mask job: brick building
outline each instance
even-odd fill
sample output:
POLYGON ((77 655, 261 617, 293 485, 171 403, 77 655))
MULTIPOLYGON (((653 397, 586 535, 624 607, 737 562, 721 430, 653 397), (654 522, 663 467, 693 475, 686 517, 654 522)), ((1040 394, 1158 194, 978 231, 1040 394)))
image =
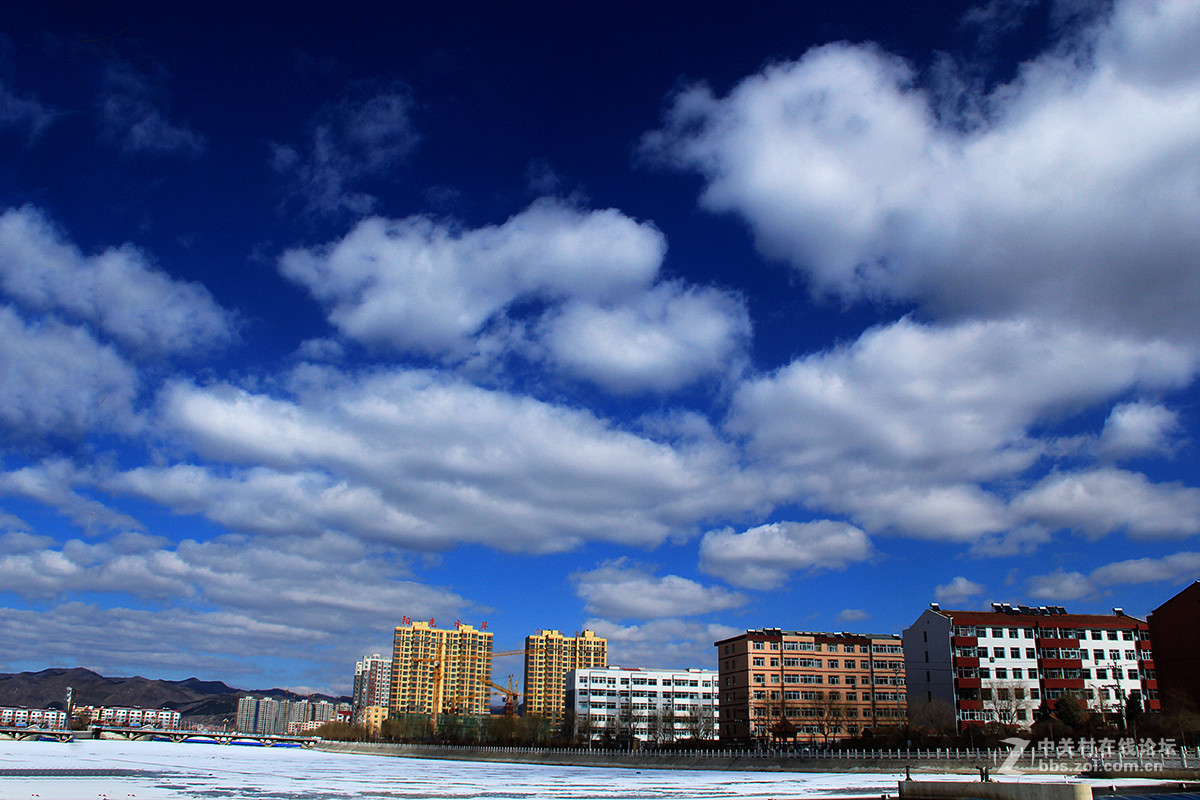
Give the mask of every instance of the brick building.
POLYGON ((905 668, 900 638, 896 635, 790 631, 765 628, 716 642, 719 671, 718 702, 718 734, 722 741, 772 740, 824 743, 859 734, 863 729, 898 725, 905 717, 905 668))

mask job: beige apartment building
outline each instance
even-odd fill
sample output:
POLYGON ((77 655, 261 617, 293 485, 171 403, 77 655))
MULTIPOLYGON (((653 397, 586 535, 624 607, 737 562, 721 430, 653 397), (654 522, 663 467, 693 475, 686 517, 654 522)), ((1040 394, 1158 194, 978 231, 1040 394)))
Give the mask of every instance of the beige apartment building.
POLYGON ((905 671, 902 642, 898 635, 789 631, 766 627, 716 642, 718 661, 718 734, 722 741, 789 741, 823 744, 859 734, 863 729, 900 725, 905 715, 905 671))
POLYGON ((569 638, 557 630, 545 630, 526 637, 525 646, 524 697, 525 713, 544 717, 554 723, 562 722, 566 705, 566 676, 569 671, 607 666, 607 640, 587 629, 569 638))
POLYGON ((397 713, 483 715, 488 713, 492 662, 492 633, 459 623, 452 629, 437 629, 432 622, 406 620, 404 625, 395 628, 391 675, 391 709, 397 713))

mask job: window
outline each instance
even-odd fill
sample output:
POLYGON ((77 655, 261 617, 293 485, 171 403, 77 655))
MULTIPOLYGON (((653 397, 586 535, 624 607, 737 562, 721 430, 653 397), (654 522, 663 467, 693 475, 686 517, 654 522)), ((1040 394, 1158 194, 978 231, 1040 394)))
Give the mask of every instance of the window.
POLYGON ((1004 634, 1004 629, 1000 628, 991 628, 991 636, 994 638, 1003 638, 1004 634))
POLYGON ((1026 659, 1036 659, 1037 657, 1036 650, 1033 648, 1026 648, 1025 655, 1026 659))
POLYGON ((1133 630, 1123 630, 1122 633, 1122 639, 1128 641, 1133 641, 1134 637, 1133 636, 1133 630))
POLYGON ((1023 668, 1014 668, 1012 671, 1012 675, 1013 679, 1019 680, 1023 678, 1023 668))
POLYGON ((982 679, 991 679, 991 672, 989 668, 979 668, 979 677, 982 679))
POLYGON ((778 667, 779 665, 779 659, 773 656, 770 660, 770 666, 773 667, 778 667))
POLYGON ((1024 638, 1030 639, 1035 638, 1034 632, 1034 628, 1024 628, 1024 638))
POLYGON ((997 647, 993 649, 993 656, 996 658, 1005 658, 1005 648, 1001 647, 997 647))
POLYGON ((835 659, 830 659, 828 662, 828 668, 835 669, 839 668, 839 660, 835 659))
POLYGON ((764 676, 761 674, 754 674, 753 678, 754 683, 759 684, 764 683, 764 676))
POLYGON ((1009 648, 1009 657, 1015 659, 1019 659, 1021 656, 1021 649, 1016 647, 1009 648))
POLYGON ((1096 678, 1099 679, 1104 680, 1108 678, 1108 673, 1107 669, 1095 669, 1096 678))
POLYGON ((1118 638, 1118 630, 1107 630, 1107 639, 1111 641, 1116 641, 1118 638))
POLYGON ((1116 661, 1120 659, 1121 655, 1120 650, 1109 650, 1109 657, 1112 661, 1116 661))
POLYGON ((756 666, 760 667, 764 666, 764 659, 761 657, 754 657, 752 660, 752 666, 756 666))
POLYGON ((1131 650, 1125 651, 1125 656, 1126 660, 1137 660, 1137 656, 1135 651, 1131 650))
MULTIPOLYGON (((755 641, 753 644, 753 650, 763 650, 763 643, 759 641, 755 641)), ((727 650, 728 652, 728 647, 727 650)))
POLYGON ((835 675, 832 675, 828 677, 828 683, 831 685, 837 685, 841 682, 839 676, 835 675))
POLYGON ((995 675, 996 679, 1002 680, 1006 680, 1008 677, 1008 670, 1004 668, 997 668, 995 671, 995 675))
POLYGON ((1019 628, 1008 628, 1008 634, 1009 638, 1019 638, 1019 628))
POLYGON ((1138 679, 1139 675, 1138 670, 1134 669, 1127 670, 1127 675, 1128 679, 1133 680, 1138 679))

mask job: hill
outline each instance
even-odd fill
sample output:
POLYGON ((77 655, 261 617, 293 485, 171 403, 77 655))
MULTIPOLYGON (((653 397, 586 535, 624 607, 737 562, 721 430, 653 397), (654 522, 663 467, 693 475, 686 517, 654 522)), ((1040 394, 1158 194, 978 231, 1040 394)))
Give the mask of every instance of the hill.
MULTIPOLYGON (((251 691, 233 688, 220 681, 203 681, 194 677, 178 681, 151 679, 139 676, 127 677, 106 677, 85 668, 49 668, 40 672, 0 673, 0 706, 23 706, 33 708, 63 708, 68 687, 74 687, 76 705, 164 708, 179 710, 187 722, 220 723, 236 714, 237 697, 249 694, 287 699, 305 699, 301 696, 282 689, 256 690, 251 691)), ((349 698, 314 695, 313 699, 338 702, 349 698)))

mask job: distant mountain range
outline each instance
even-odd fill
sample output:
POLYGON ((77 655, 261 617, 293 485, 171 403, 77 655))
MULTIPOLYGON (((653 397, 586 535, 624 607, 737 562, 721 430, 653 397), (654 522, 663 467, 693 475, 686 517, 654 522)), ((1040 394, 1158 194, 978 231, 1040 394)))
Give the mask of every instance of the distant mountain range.
MULTIPOLYGON (((178 710, 187 723, 220 723, 236 714, 237 698, 247 694, 297 700, 306 698, 282 689, 256 690, 249 691, 233 688, 220 681, 203 681, 193 677, 178 681, 150 679, 139 676, 129 677, 105 677, 85 668, 52 668, 38 672, 0 673, 0 706, 39 708, 64 708, 67 687, 74 687, 75 705, 163 708, 178 710)), ((340 702, 350 698, 313 695, 310 699, 340 702)))

